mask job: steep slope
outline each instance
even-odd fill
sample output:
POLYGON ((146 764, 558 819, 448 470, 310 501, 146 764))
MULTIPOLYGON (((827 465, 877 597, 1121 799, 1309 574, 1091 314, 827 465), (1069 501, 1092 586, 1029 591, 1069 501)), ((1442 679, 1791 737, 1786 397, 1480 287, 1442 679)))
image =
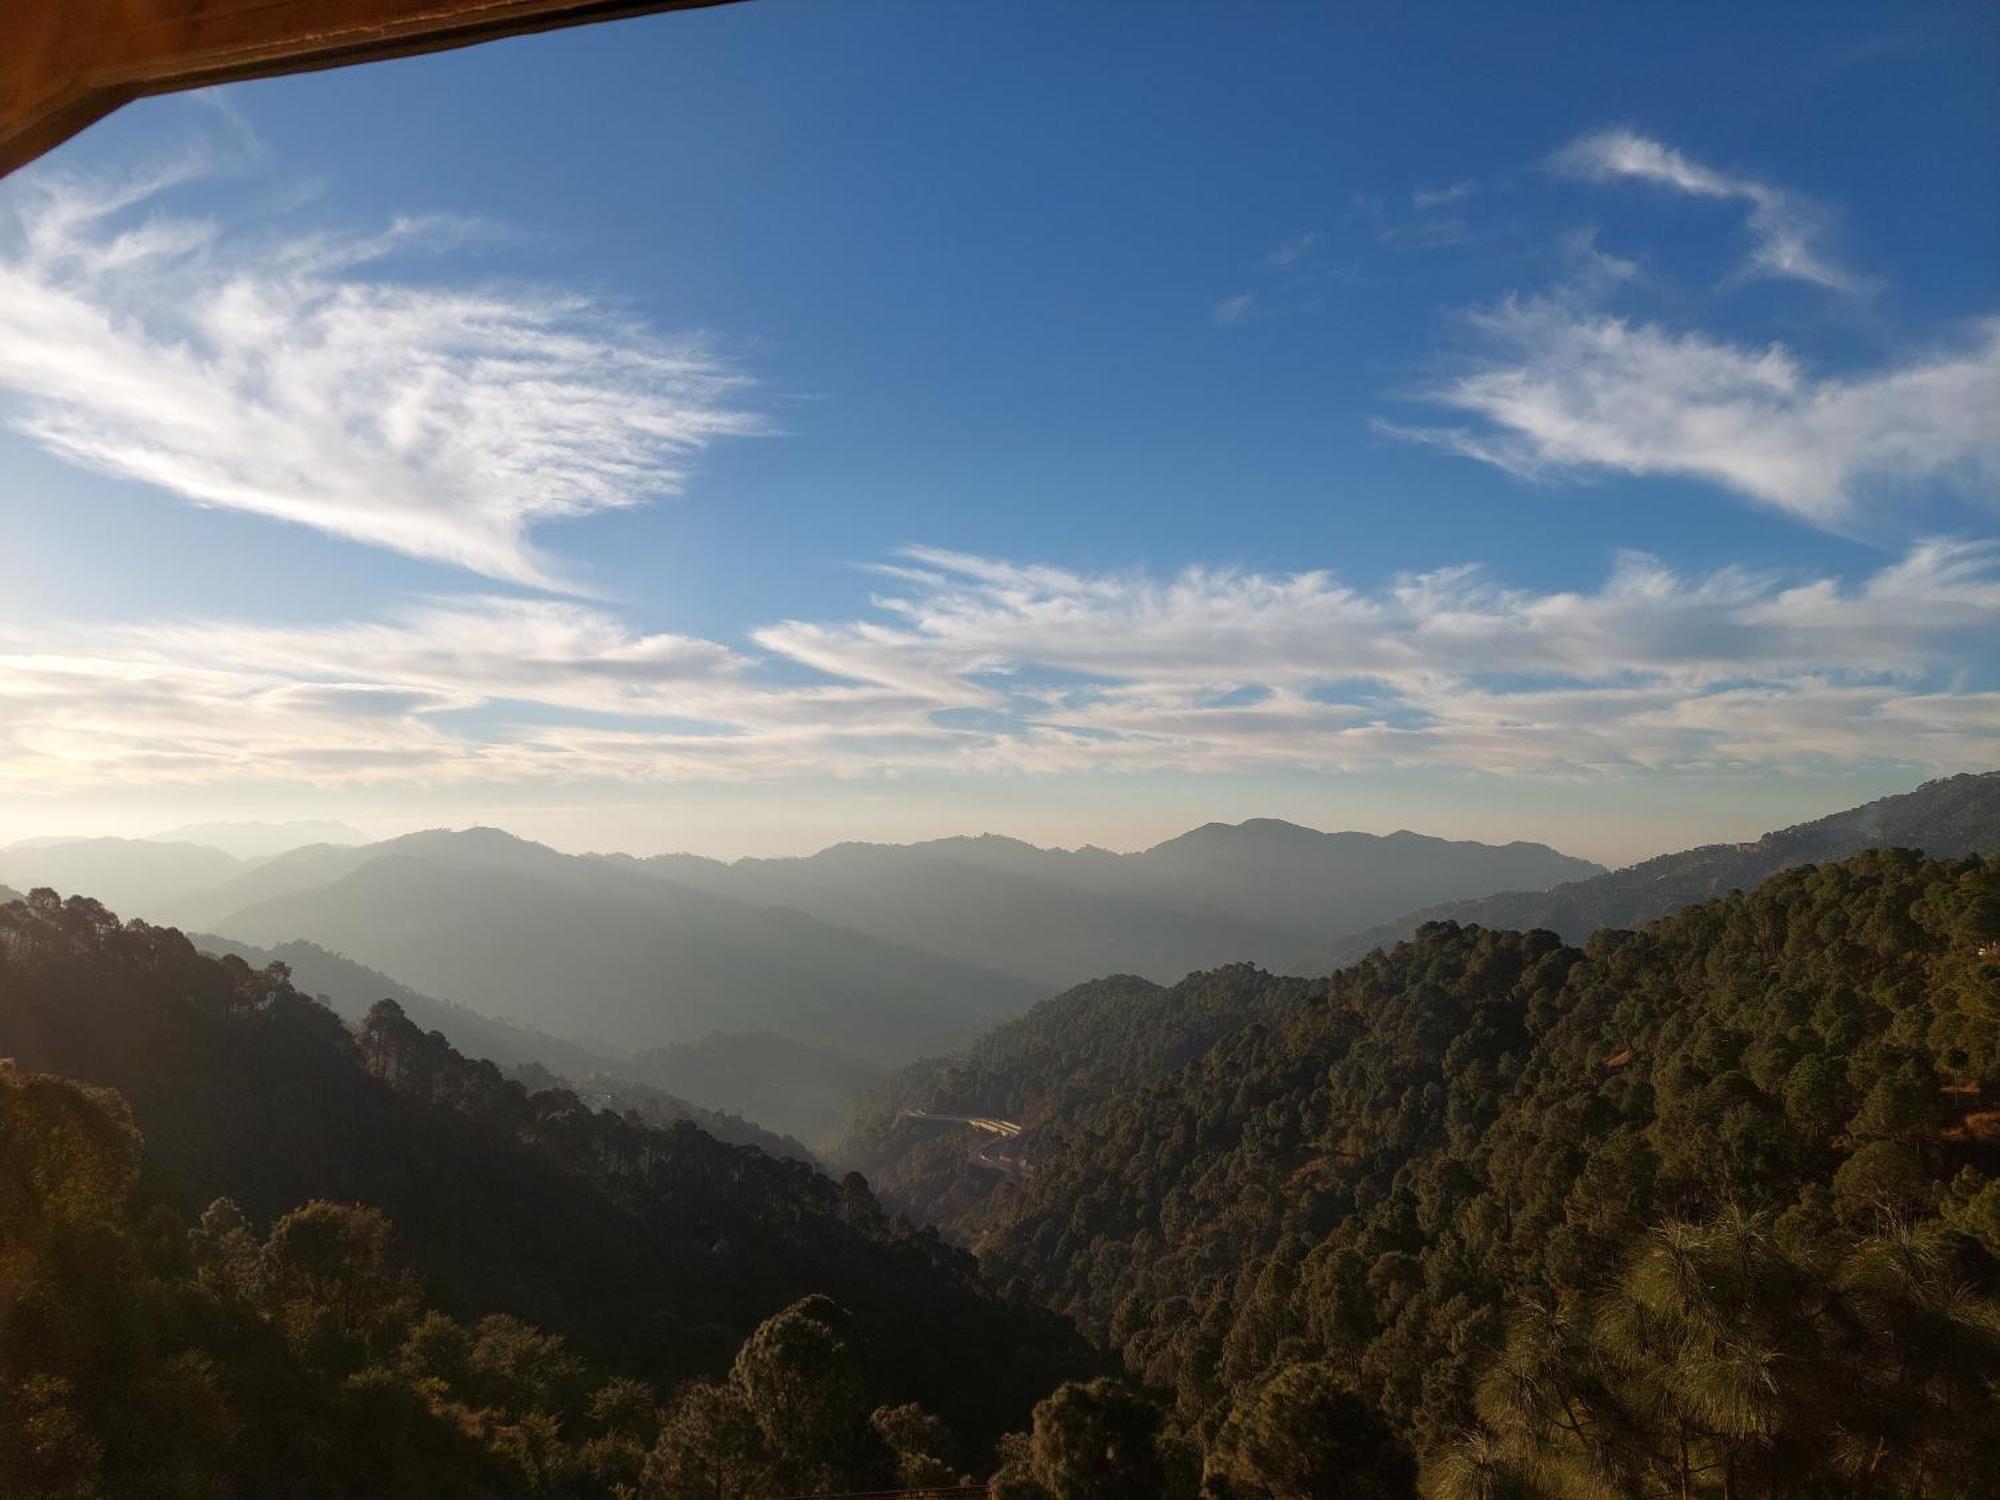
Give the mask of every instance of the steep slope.
POLYGON ((587 1107, 570 1091, 530 1092, 421 1031, 391 1002, 372 1011, 358 1036, 274 972, 200 955, 178 932, 119 922, 93 901, 0 906, 0 1057, 122 1093, 146 1141, 145 1170, 154 1186, 191 1212, 226 1193, 259 1223, 313 1198, 381 1206, 442 1307, 464 1317, 503 1309, 565 1334, 592 1357, 661 1383, 717 1369, 758 1321, 806 1293, 826 1292, 854 1313, 884 1398, 923 1398, 977 1442, 1016 1422, 1056 1377, 1087 1362, 1059 1321, 999 1302, 975 1280, 966 1257, 887 1225, 859 1180, 842 1188, 803 1164, 720 1143, 686 1123, 661 1130, 587 1107))
POLYGON ((215 956, 235 956, 258 970, 277 962, 286 968, 294 988, 325 1003, 344 1020, 359 1025, 381 1000, 392 1001, 419 1031, 441 1034, 459 1053, 492 1061, 509 1075, 539 1088, 569 1087, 594 1108, 636 1112, 657 1126, 685 1119, 722 1141, 756 1146, 776 1155, 812 1160, 810 1151, 797 1139, 759 1127, 726 1107, 705 1107, 630 1076, 623 1057, 485 1017, 467 1007, 430 998, 380 973, 310 943, 295 941, 266 949, 211 935, 190 935, 199 950, 215 956))
POLYGON ((543 1066, 559 1077, 572 1080, 610 1069, 622 1054, 586 1046, 539 1031, 493 1019, 457 1003, 434 999, 387 975, 309 941, 295 940, 264 947, 212 934, 188 933, 198 950, 217 957, 234 956, 260 970, 274 962, 284 964, 297 991, 322 1001, 349 1024, 359 1024, 378 1000, 393 999, 419 1028, 443 1032, 456 1049, 470 1056, 490 1059, 505 1070, 531 1064, 543 1066))
MULTIPOLYGON (((1102 1101, 1044 1135, 1033 1171, 994 1193, 978 1252, 987 1271, 1074 1315, 1197 1419, 1284 1360, 1325 1359, 1354 1379, 1438 1464, 1460 1433, 1486 1431, 1462 1461, 1476 1466, 1515 1442, 1567 1442, 1509 1403, 1538 1327, 1576 1347, 1529 1380, 1583 1381, 1586 1337, 1619 1337, 1620 1383, 1657 1357, 1661 1411, 1675 1412, 1685 1346, 1637 1343, 1618 1297, 1664 1297, 1672 1263, 1630 1291, 1609 1285, 1636 1254, 1749 1256, 1772 1267, 1769 1278, 1700 1271, 1692 1285, 1749 1352, 1779 1378, 1762 1428, 1716 1427, 1694 1414, 1681 1435, 1719 1462, 1822 1467, 1839 1460, 1824 1439, 1834 1425, 1872 1433, 1861 1455, 1892 1453, 1904 1480, 1947 1450, 1967 1474, 2000 1477, 2000 1453, 1953 1450, 2000 1375, 1980 1311, 1945 1364, 1967 1382, 1916 1413, 1868 1386, 1903 1379, 1898 1340, 1914 1310, 1858 1312, 1852 1302, 1892 1290, 1866 1255, 1905 1256, 1907 1296, 2000 1283, 2000 1115, 2000 862, 1872 851, 1837 865, 1795 867, 1748 894, 1704 903, 1635 933, 1602 933, 1580 951, 1543 932, 1519 934, 1442 924, 1329 980, 1296 982, 1241 969, 1221 977, 1267 1011, 1153 1086, 1102 1101), (1889 1212, 1914 1236, 1901 1251, 1856 1249, 1881 1223, 1889 1212), (1514 1363, 1480 1384, 1505 1344, 1514 1363), (1656 1233, 1667 1218, 1708 1227, 1656 1233)), ((1653 1412, 1600 1389, 1577 1393, 1608 1443, 1646 1448, 1653 1412)), ((1936 1493, 1985 1493, 1976 1478, 1936 1493)))
POLYGON ((454 1001, 476 996, 481 1010, 519 1024, 637 1049, 693 1039, 715 1030, 767 1030, 891 1062, 956 1044, 1035 998, 1032 985, 839 929, 795 911, 760 907, 651 879, 600 861, 576 859, 488 829, 459 834, 423 834, 372 847, 365 861, 329 884, 260 902, 217 921, 215 929, 237 940, 263 944, 304 936, 454 1001))
POLYGON ((382 845, 357 846, 318 843, 293 849, 206 889, 189 893, 185 900, 183 923, 189 928, 205 928, 247 906, 277 897, 301 893, 331 883, 365 864, 382 845))
POLYGON ((1574 943, 1602 928, 1630 928, 1734 889, 1746 889, 1781 870, 1810 861, 1838 859, 1870 847, 1908 847, 1938 857, 2000 852, 2000 771, 1956 776, 1927 783, 1910 793, 1893 796, 1766 835, 1753 843, 1710 845, 1659 857, 1627 868, 1543 890, 1514 891, 1419 910, 1318 949, 1283 966, 1292 973, 1325 974, 1407 937, 1426 921, 1445 920, 1521 930, 1545 928, 1574 943))
POLYGON ((1008 1175, 984 1152, 978 1131, 955 1121, 994 1117, 1023 1127, 1009 1155, 1029 1162, 1072 1121, 1108 1099, 1128 1097, 1183 1065, 1222 1036, 1306 993, 1303 982, 1245 983, 1257 970, 1239 967, 1188 976, 1170 989, 1133 975, 1115 976, 1073 988, 990 1033, 962 1054, 915 1064, 892 1076, 867 1102, 834 1152, 835 1161, 865 1173, 887 1206, 967 1240, 978 1235, 986 1202, 1008 1175))

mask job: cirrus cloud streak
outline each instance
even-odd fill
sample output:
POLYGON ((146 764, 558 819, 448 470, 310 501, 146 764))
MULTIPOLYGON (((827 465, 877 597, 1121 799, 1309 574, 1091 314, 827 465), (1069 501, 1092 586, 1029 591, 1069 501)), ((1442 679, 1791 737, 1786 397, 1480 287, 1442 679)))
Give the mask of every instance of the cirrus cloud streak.
POLYGON ((1657 768, 1730 769, 1877 763, 1950 770, 2000 761, 2000 691, 1983 678, 2000 642, 2000 546, 1937 540, 1860 581, 1782 578, 1735 568, 1689 577, 1645 556, 1625 556, 1591 592, 1510 589, 1471 566, 1410 575, 1364 591, 1323 572, 1280 575, 1197 568, 1176 575, 1090 574, 917 548, 900 558, 868 619, 779 622, 753 633, 752 648, 637 630, 608 610, 580 604, 474 596, 433 602, 388 618, 328 626, 275 627, 214 620, 0 633, 0 784, 51 792, 99 781, 372 784, 724 781, 933 772, 1042 774, 1420 765, 1527 775, 1616 775, 1657 768))
POLYGON ((47 175, 22 184, 0 229, 0 395, 11 394, 10 424, 53 453, 84 467, 141 482, 199 505, 246 511, 515 583, 569 587, 530 540, 537 525, 638 504, 681 489, 694 459, 716 439, 763 430, 743 401, 747 381, 695 338, 662 336, 617 311, 574 293, 509 285, 401 282, 381 273, 387 259, 499 239, 491 228, 449 219, 400 219, 375 235, 256 237, 164 210, 161 198, 201 170, 185 165, 120 186, 47 175))

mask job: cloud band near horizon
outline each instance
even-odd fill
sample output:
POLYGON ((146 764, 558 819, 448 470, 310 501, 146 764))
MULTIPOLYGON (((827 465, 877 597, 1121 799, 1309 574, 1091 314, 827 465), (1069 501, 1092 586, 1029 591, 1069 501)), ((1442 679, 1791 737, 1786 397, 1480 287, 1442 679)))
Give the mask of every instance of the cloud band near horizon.
POLYGON ((931 772, 1028 774, 1428 766, 1524 775, 1611 776, 1658 769, 1763 769, 1869 763, 1955 771, 2000 762, 2000 690, 1982 678, 1981 646, 2000 630, 2000 544, 1930 540, 1863 580, 1788 579, 1736 569, 1686 577, 1645 556, 1624 556, 1594 592, 1509 589, 1474 566, 1399 577, 1375 591, 1352 588, 1325 571, 1275 575, 1196 567, 1167 578, 1024 565, 920 547, 888 566, 871 615, 850 621, 781 621, 753 631, 745 647, 635 629, 608 608, 478 595, 433 601, 385 618, 322 627, 181 620, 0 635, 0 785, 57 792, 113 777, 128 784, 245 781, 313 785, 717 781, 931 772))

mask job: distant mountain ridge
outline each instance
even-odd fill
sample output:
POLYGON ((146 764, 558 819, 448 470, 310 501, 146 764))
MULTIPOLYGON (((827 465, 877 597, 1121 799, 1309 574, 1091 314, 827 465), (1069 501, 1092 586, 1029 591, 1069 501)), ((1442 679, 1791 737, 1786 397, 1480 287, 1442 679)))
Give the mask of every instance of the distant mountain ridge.
POLYGON ((718 861, 683 855, 606 859, 717 894, 796 907, 830 922, 1061 988, 1107 973, 1131 973, 1167 983, 1192 970, 1245 960, 1274 966, 1309 944, 1356 930, 1417 905, 1511 887, 1538 887, 1600 873, 1603 867, 1530 842, 1496 846, 1413 834, 1325 833, 1273 818, 1209 824, 1144 850, 1124 855, 1097 848, 1049 849, 994 835, 946 838, 907 845, 845 843, 801 858, 718 861))
POLYGON ((1442 920, 1497 929, 1548 929, 1574 944, 1603 928, 1634 928, 1705 899, 1756 886, 1770 876, 1798 864, 1840 859, 1872 847, 1909 847, 1938 859, 2000 852, 2000 770, 1936 779, 1915 789, 1769 833, 1750 843, 1708 845, 1651 859, 1623 869, 1537 891, 1516 891, 1431 906, 1344 938, 1284 965, 1287 972, 1311 975, 1331 973, 1406 938, 1427 921, 1442 920))
MULTIPOLYGON (((1594 874, 1600 867, 1533 843, 1495 846, 1399 834, 1324 833, 1274 819, 1206 825, 1144 851, 1046 849, 990 834, 905 845, 845 843, 804 858, 723 862, 688 856, 567 855, 495 829, 432 830, 368 845, 313 843, 254 861, 194 845, 138 840, 79 840, 0 851, 0 879, 85 893, 132 913, 266 949, 301 940, 402 980, 423 996, 478 1003, 491 1016, 544 1033, 597 1038, 617 1052, 692 1044, 709 1035, 771 1034, 881 1068, 959 1046, 1046 995, 1110 971, 1170 982, 1191 971, 1250 960, 1270 967, 1307 947, 1418 905, 1594 874)), ((792 1115, 795 1125, 826 1125, 824 1110, 792 1115)))
POLYGON ((1033 1000, 1035 987, 1023 981, 850 932, 796 911, 758 906, 658 880, 601 860, 569 856, 492 829, 417 834, 356 850, 305 849, 272 861, 266 869, 282 893, 242 907, 210 924, 227 937, 264 945, 303 935, 439 997, 478 996, 483 1011, 521 1025, 604 1039, 620 1049, 663 1045, 716 1031, 769 1029, 809 1042, 906 1057, 957 1043, 1033 1000), (312 883, 285 890, 302 864, 312 883))
POLYGON ((184 922, 191 912, 191 895, 243 875, 252 865, 218 849, 191 843, 108 837, 49 841, 39 840, 0 849, 0 881, 24 891, 40 887, 85 893, 117 910, 129 911, 155 921, 184 922))
POLYGON ((193 843, 216 848, 243 860, 268 858, 308 844, 358 845, 370 842, 365 834, 347 824, 333 819, 274 821, 216 821, 184 825, 153 836, 151 841, 193 843))

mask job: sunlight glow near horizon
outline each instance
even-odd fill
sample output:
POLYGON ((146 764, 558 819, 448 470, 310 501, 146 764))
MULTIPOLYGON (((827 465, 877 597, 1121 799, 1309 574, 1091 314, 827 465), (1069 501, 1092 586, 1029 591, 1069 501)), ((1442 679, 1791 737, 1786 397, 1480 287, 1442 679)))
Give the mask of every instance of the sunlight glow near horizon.
POLYGON ((1868 8, 1827 11, 1816 36, 1538 17, 1592 57, 1545 106, 1471 139, 1404 98, 1412 60, 1459 85, 1468 110, 1511 101, 1478 20, 1178 15, 1134 49, 1119 16, 1080 17, 1070 57, 1033 44, 1055 15, 863 3, 834 19, 779 1, 133 107, 0 188, 0 490, 12 556, 0 569, 0 844, 42 834, 141 833, 213 818, 339 817, 371 833, 488 822, 564 848, 764 855, 973 832, 1135 849, 1212 819, 1543 842, 1608 863, 1766 830, 2000 760, 2000 209, 1979 200, 1978 60, 1941 9, 1879 47, 1868 8), (997 120, 952 81, 1055 102, 1033 122, 997 120), (1716 80, 1714 110, 1649 80, 1692 70, 1716 80), (1756 78, 1787 80, 1785 127, 1763 114, 1756 78), (1219 27, 1248 55, 1242 75, 1214 72, 1219 27))

